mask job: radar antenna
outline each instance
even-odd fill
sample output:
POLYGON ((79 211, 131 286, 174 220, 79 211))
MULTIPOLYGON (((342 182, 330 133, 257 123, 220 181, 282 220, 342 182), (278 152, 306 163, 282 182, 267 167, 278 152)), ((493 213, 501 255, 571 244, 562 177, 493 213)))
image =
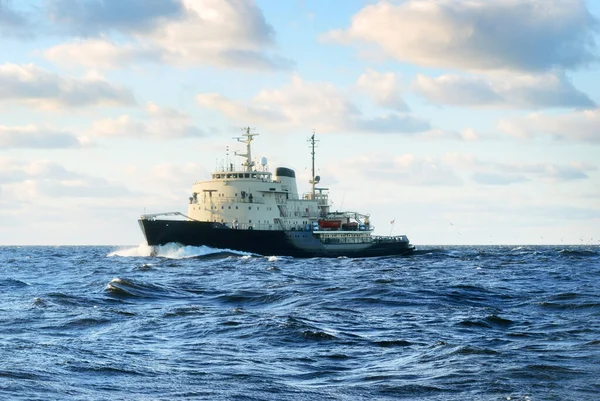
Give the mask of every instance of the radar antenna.
POLYGON ((235 152, 235 155, 238 156, 245 157, 246 161, 241 165, 245 166, 245 171, 252 171, 252 167, 256 164, 252 161, 251 150, 251 142, 255 136, 260 134, 252 133, 250 131, 250 127, 247 127, 242 129, 244 132, 241 137, 233 137, 239 142, 246 144, 246 153, 241 153, 235 152))

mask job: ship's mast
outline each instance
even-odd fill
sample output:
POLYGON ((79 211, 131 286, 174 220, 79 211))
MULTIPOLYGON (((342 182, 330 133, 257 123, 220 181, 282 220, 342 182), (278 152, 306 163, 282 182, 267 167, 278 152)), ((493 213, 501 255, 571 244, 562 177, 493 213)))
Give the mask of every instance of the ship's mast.
POLYGON ((312 175, 310 183, 312 184, 312 199, 315 199, 315 183, 316 185, 315 178, 315 147, 317 140, 315 140, 315 133, 313 129, 313 134, 309 139, 309 143, 311 148, 312 166, 312 175))
POLYGON ((251 142, 253 139, 253 137, 260 134, 252 133, 250 131, 250 127, 247 127, 243 129, 245 134, 242 134, 242 137, 233 137, 239 142, 246 143, 246 153, 244 154, 236 152, 235 153, 236 156, 246 157, 246 161, 242 164, 246 167, 245 171, 252 171, 252 167, 256 164, 252 161, 251 150, 251 142))

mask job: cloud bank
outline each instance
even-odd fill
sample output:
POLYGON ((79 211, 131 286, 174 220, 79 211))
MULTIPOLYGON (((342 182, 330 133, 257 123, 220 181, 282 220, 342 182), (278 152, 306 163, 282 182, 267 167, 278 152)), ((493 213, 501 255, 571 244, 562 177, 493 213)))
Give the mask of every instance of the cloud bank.
POLYGON ((83 38, 49 48, 44 53, 47 59, 59 64, 74 64, 98 68, 123 68, 132 63, 164 63, 184 67, 203 65, 255 70, 268 70, 289 69, 294 63, 270 50, 276 50, 275 30, 266 21, 262 12, 253 1, 235 0, 154 0, 150 1, 132 0, 109 2, 90 0, 78 2, 71 8, 72 0, 53 0, 51 4, 53 21, 73 36, 83 38))
POLYGON ((548 73, 536 75, 521 74, 493 73, 480 76, 464 76, 447 74, 432 78, 421 74, 417 75, 412 85, 413 90, 433 103, 454 106, 512 108, 545 108, 564 107, 585 108, 594 107, 595 103, 586 95, 574 88, 564 74, 558 73, 548 73))
POLYGON ((12 127, 0 125, 0 147, 7 148, 25 148, 50 149, 79 148, 89 146, 91 143, 86 137, 79 137, 69 132, 63 131, 59 131, 46 127, 40 127, 33 124, 23 126, 12 126, 12 127))
POLYGON ((146 117, 142 120, 137 120, 127 115, 123 115, 116 118, 109 118, 100 120, 93 122, 92 127, 88 130, 88 134, 92 136, 103 137, 136 137, 141 139, 148 138, 159 138, 166 139, 170 138, 201 137, 207 135, 204 131, 194 125, 192 118, 188 115, 177 111, 171 108, 162 108, 151 102, 146 105, 146 117))
POLYGON ((550 183, 576 181, 590 178, 589 173, 597 171, 597 166, 587 163, 579 163, 573 162, 569 164, 543 163, 512 163, 481 160, 469 155, 454 153, 450 153, 440 157, 421 157, 411 154, 406 154, 398 156, 387 153, 379 153, 346 160, 331 167, 334 176, 344 177, 351 176, 371 182, 380 182, 389 185, 432 186, 461 186, 470 183, 489 186, 503 186, 541 180, 550 183))
POLYGON ((42 196, 55 197, 71 197, 78 198, 131 196, 131 192, 125 187, 102 178, 87 175, 71 171, 52 161, 41 160, 28 162, 7 158, 0 157, 0 187, 4 190, 8 189, 11 193, 19 193, 19 199, 25 198, 29 199, 42 196))
POLYGON ((384 53, 400 61, 424 66, 471 70, 505 70, 542 71, 556 68, 571 69, 586 65, 597 60, 595 35, 598 31, 598 23, 590 13, 584 0, 409 0, 398 4, 383 1, 365 7, 353 16, 351 24, 347 29, 330 31, 323 37, 327 40, 344 44, 360 43, 377 45, 384 53))
POLYGON ((533 113, 527 116, 500 120, 498 124, 499 129, 505 133, 518 138, 531 138, 539 136, 549 136, 558 140, 584 142, 595 144, 600 144, 600 109, 596 108, 591 110, 576 111, 555 115, 551 115, 543 113, 533 113))
POLYGON ((305 81, 297 75, 292 77, 291 82, 278 89, 264 89, 247 101, 232 100, 218 93, 201 93, 196 96, 197 103, 203 107, 216 110, 239 123, 250 123, 265 126, 284 131, 295 130, 306 130, 307 125, 322 133, 343 132, 368 133, 416 133, 431 129, 428 122, 412 115, 392 112, 388 114, 372 116, 365 116, 358 107, 350 100, 350 96, 329 83, 305 81))
POLYGON ((112 84, 102 78, 75 78, 61 76, 31 64, 20 65, 10 63, 0 64, 0 102, 4 101, 22 103, 32 107, 44 109, 65 108, 74 108, 103 105, 114 106, 135 104, 135 99, 130 90, 124 87, 112 84))
POLYGON ((0 0, 0 38, 3 37, 21 39, 28 39, 33 36, 31 31, 32 25, 27 14, 14 8, 13 2, 10 0, 0 0))
POLYGON ((185 11, 184 2, 177 0, 121 0, 115 1, 93 0, 49 0, 46 5, 50 21, 66 33, 77 36, 94 36, 114 31, 132 33, 141 33, 153 31, 163 23, 183 17, 185 11))

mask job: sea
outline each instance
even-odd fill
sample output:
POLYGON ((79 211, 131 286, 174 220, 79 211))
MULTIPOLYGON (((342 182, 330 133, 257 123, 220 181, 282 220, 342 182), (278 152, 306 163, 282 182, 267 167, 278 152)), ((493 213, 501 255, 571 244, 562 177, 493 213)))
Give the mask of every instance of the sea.
POLYGON ((0 400, 527 400, 600 400, 600 246, 420 246, 416 253, 405 257, 313 259, 252 255, 203 247, 185 247, 171 244, 152 250, 146 246, 0 246, 0 400))

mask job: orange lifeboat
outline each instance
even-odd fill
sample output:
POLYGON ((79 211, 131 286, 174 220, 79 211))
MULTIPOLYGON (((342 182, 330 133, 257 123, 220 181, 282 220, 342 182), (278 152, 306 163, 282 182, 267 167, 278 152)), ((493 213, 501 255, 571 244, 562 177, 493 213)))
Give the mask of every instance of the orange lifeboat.
POLYGON ((323 229, 339 229, 341 225, 342 221, 340 220, 319 220, 318 223, 320 228, 323 229))

